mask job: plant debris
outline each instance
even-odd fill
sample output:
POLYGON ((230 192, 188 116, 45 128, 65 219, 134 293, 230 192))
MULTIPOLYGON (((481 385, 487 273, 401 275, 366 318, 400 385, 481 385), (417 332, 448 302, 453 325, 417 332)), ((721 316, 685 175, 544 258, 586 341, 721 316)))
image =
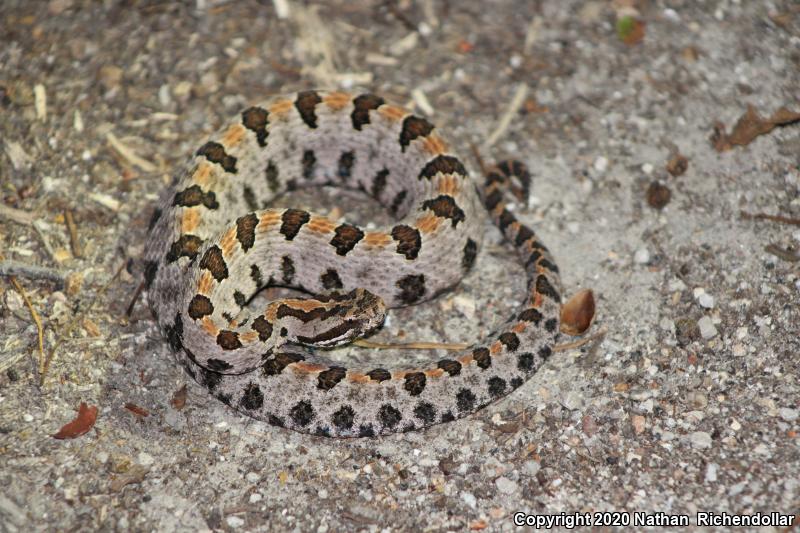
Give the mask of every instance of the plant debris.
POLYGON ((86 402, 81 402, 76 418, 62 427, 53 437, 57 439, 73 439, 86 433, 94 426, 99 409, 95 406, 87 406, 86 402))
POLYGON ((571 336, 583 334, 590 326, 595 314, 595 303, 592 289, 583 289, 571 297, 563 306, 561 312, 561 331, 566 334, 571 336))
POLYGON ((793 112, 782 106, 768 118, 762 118, 752 105, 748 105, 747 110, 738 120, 730 134, 726 134, 726 127, 720 122, 714 122, 714 131, 710 139, 713 146, 718 152, 730 150, 735 146, 745 146, 751 143, 756 137, 771 132, 776 126, 785 126, 800 121, 800 112, 793 112))

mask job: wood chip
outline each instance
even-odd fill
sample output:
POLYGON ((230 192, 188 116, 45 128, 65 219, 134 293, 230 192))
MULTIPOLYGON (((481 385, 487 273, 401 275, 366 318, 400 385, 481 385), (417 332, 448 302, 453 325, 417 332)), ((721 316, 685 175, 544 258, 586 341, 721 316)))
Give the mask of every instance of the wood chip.
POLYGON ((434 109, 427 98, 427 97, 421 89, 417 88, 411 91, 411 95, 415 103, 421 111, 430 116, 434 114, 434 109))
POLYGON ((36 219, 34 214, 29 212, 7 206, 1 203, 0 204, 0 218, 4 219, 23 225, 31 226, 36 219))
POLYGON ((134 166, 145 172, 153 172, 157 170, 157 167, 152 163, 140 157, 129 147, 120 141, 112 132, 107 132, 106 137, 110 145, 121 157, 134 166))
POLYGON ((34 87, 34 105, 37 119, 41 121, 45 121, 47 117, 47 99, 45 87, 41 84, 36 84, 34 87))
POLYGON ((114 211, 118 211, 121 205, 119 201, 108 195, 101 193, 90 193, 89 198, 103 206, 114 211))
POLYGON ((5 151, 15 170, 18 170, 30 168, 33 158, 28 154, 25 151, 20 144, 14 141, 6 141, 4 147, 5 151))

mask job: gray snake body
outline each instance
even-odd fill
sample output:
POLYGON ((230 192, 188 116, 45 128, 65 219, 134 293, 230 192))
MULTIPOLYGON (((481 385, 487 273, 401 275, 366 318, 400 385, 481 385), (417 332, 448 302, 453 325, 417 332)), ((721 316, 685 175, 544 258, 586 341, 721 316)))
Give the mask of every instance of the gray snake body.
POLYGON ((307 91, 248 108, 240 117, 199 149, 189 169, 165 195, 152 217, 145 255, 145 282, 149 304, 174 353, 190 375, 219 399, 249 416, 295 430, 333 437, 370 436, 417 429, 462 417, 517 389, 550 355, 557 335, 560 304, 558 271, 545 246, 504 207, 504 195, 515 176, 527 184, 528 174, 519 163, 503 163, 488 174, 482 193, 484 206, 520 256, 528 276, 527 296, 520 309, 494 334, 463 351, 419 368, 347 368, 330 363, 311 347, 332 347, 365 335, 381 325, 387 308, 417 304, 455 285, 471 267, 479 248, 482 225, 481 201, 464 168, 429 122, 370 94, 355 96, 337 92, 307 91), (268 209, 270 200, 294 188, 330 185, 365 191, 399 219, 392 226, 369 230, 296 209, 268 209), (282 299, 253 311, 247 304, 262 287, 278 284, 300 289, 315 297, 282 299))

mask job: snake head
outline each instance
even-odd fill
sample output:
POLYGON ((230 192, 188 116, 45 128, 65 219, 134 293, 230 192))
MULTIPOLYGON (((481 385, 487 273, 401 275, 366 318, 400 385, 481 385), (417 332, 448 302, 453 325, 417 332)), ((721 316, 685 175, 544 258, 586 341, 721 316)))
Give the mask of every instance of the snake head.
POLYGON ((342 345, 369 334, 382 325, 386 314, 386 306, 380 297, 364 289, 359 288, 347 293, 336 292, 314 299, 295 299, 281 301, 277 314, 282 326, 286 328, 286 342, 294 343, 317 347, 332 347, 342 345))

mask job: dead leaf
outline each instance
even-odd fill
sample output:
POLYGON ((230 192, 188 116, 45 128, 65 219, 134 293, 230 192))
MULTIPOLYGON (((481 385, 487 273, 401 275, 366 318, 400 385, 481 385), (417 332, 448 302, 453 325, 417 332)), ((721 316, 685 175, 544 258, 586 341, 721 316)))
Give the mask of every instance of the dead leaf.
POLYGON ((729 150, 736 146, 745 146, 749 144, 758 136, 771 132, 775 127, 788 125, 800 121, 800 113, 791 111, 783 107, 774 112, 772 116, 766 119, 762 118, 752 105, 748 105, 747 110, 738 120, 730 134, 727 134, 724 125, 718 122, 714 123, 714 131, 710 139, 714 148, 720 152, 729 150))
POLYGON ((645 35, 645 23, 631 16, 624 16, 617 20, 616 26, 617 34, 620 40, 627 45, 630 46, 637 44, 643 40, 645 35))
POLYGON ((562 332, 568 335, 579 335, 586 331, 590 326, 595 314, 595 304, 592 289, 584 289, 575 294, 562 308, 561 313, 561 324, 560 328, 562 332))
POLYGON ((647 203, 652 207, 660 210, 668 204, 671 198, 671 192, 669 188, 657 181, 653 181, 649 186, 646 193, 647 203))
POLYGON ((186 404, 187 392, 187 387, 184 383, 173 395, 171 401, 171 405, 177 410, 182 410, 186 404))
POLYGON ((688 159, 680 153, 675 153, 670 159, 666 165, 666 169, 671 175, 676 177, 684 174, 688 168, 688 159))
POLYGON ((149 416, 149 411, 135 404, 131 403, 125 403, 124 407, 138 417, 143 418, 149 416))
POLYGON ((86 402, 81 402, 76 418, 62 427, 53 437, 57 439, 73 439, 88 432, 94 426, 99 409, 95 406, 87 406, 86 402))

